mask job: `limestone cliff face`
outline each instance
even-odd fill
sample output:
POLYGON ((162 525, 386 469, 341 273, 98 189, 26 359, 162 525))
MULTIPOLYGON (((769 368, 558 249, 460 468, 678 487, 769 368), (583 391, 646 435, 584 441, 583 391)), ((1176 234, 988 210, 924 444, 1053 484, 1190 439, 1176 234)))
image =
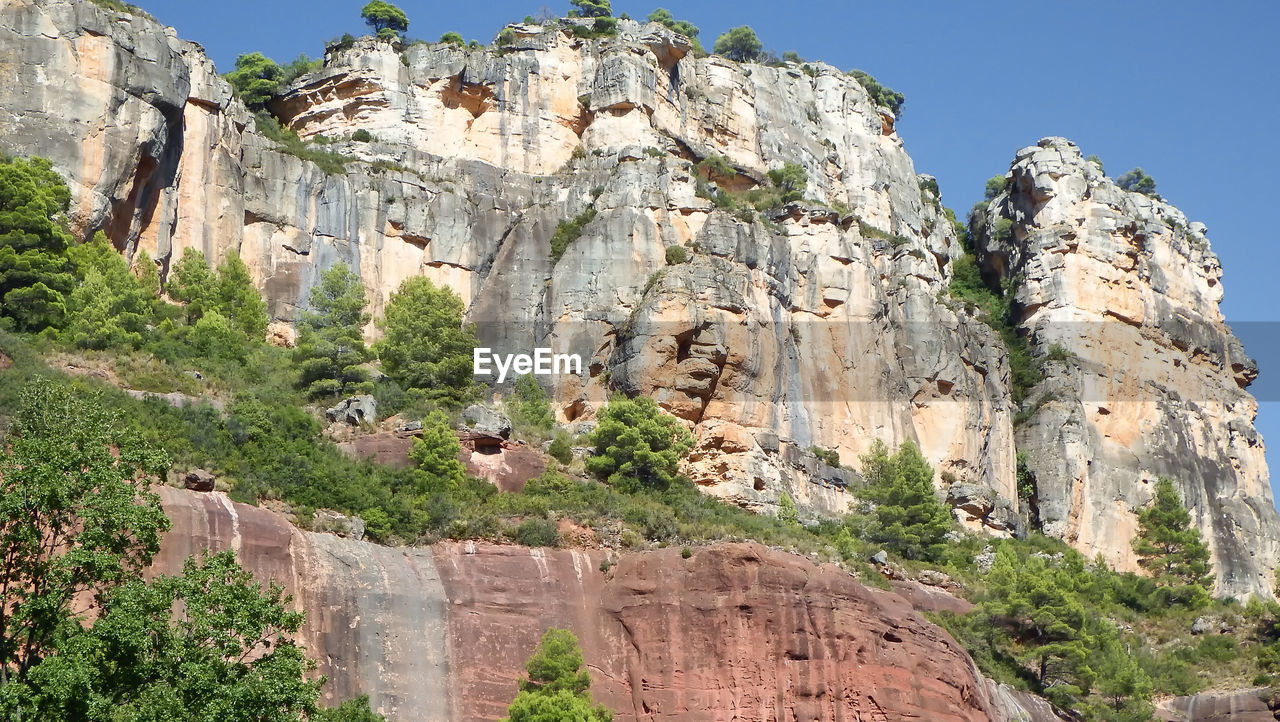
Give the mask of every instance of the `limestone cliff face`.
MULTIPOLYGON (((189 246, 215 259, 233 250, 246 259, 267 297, 281 337, 321 271, 341 259, 359 271, 377 314, 402 279, 423 274, 461 294, 485 344, 507 353, 542 346, 583 355, 584 375, 556 378, 553 393, 562 421, 586 422, 613 390, 648 394, 689 424, 699 442, 685 469, 709 493, 768 514, 785 492, 808 514, 844 512, 857 477, 808 453, 812 446, 836 449, 847 464, 874 442, 915 440, 948 482, 998 498, 1000 513, 963 514, 966 523, 1008 534, 1016 518, 1015 447, 1031 451, 1041 481, 1038 511, 1052 532, 1125 565, 1134 510, 1149 494, 1141 480, 1163 472, 1178 478, 1214 544, 1225 590, 1270 593, 1269 570, 1280 553, 1250 398, 1222 384, 1252 373, 1216 314, 1217 276, 1197 268, 1213 256, 1179 247, 1136 251, 1119 317, 1092 311, 1087 266, 1071 265, 1083 280, 1054 282, 1053 262, 1089 258, 1085 250, 1068 257, 1033 245, 985 255, 1006 269, 1044 267, 1043 282, 1023 283, 1029 326, 1042 350, 1052 342, 1033 322, 1055 308, 1131 328, 1089 366, 1090 378, 1104 379, 1114 363, 1175 348, 1151 333, 1196 343, 1161 360, 1181 401, 1110 413, 1104 425, 1051 422, 1049 402, 1016 439, 1006 354, 994 332, 945 298, 958 242, 936 196, 917 176, 887 109, 876 108, 858 82, 823 63, 775 68, 691 56, 687 41, 659 27, 623 21, 616 39, 582 40, 559 28, 515 25, 516 41, 503 49, 416 45, 402 50, 366 39, 328 53, 323 70, 297 80, 272 109, 304 138, 330 140, 324 147, 351 159, 339 175, 276 149, 198 48, 153 21, 67 0, 0 1, 0 63, 21 81, 0 87, 0 152, 49 156, 75 190, 75 227, 85 235, 101 227, 125 253, 146 248, 164 267, 189 246), (805 169, 808 199, 767 215, 722 209, 697 193, 696 160, 723 154, 737 171, 713 183, 735 193, 766 184, 765 172, 795 162, 805 169), (591 208, 598 213, 558 261, 549 252, 556 225, 591 208), (668 267, 665 249, 685 246, 692 262, 668 267), (373 133, 373 143, 349 140, 358 128, 373 133), (1185 316, 1185 333, 1165 328, 1185 316)), ((1034 189, 1075 182, 1053 169, 1022 183, 1007 204, 1021 208, 1020 244, 1035 213, 1092 219, 1094 200, 1033 201, 1034 189)), ((1072 385, 1079 377, 1058 365, 1045 385, 1072 385)))
POLYGON ((1038 512, 1047 533, 1064 538, 1087 554, 1101 553, 1120 569, 1137 569, 1129 541, 1136 530, 1136 510, 1151 501, 1158 476, 1173 478, 1212 550, 1220 594, 1242 595, 1268 588, 1280 548, 1280 528, 1273 505, 1262 440, 1253 427, 1257 403, 1245 390, 1258 372, 1219 312, 1222 270, 1205 237, 1205 229, 1165 202, 1119 188, 1070 141, 1048 137, 1037 145, 1018 152, 1009 175, 1009 190, 992 201, 980 240, 983 265, 996 276, 1014 279, 1023 328, 1047 363, 1047 379, 1028 395, 1029 420, 1018 428, 1017 439, 1036 475, 1038 512), (1004 218, 1008 232, 993 231, 1004 218))
POLYGON ((570 627, 578 636, 593 679, 592 697, 616 711, 615 720, 807 719, 1056 720, 1046 703, 983 680, 963 650, 942 630, 924 620, 899 596, 862 587, 843 571, 754 545, 732 544, 700 549, 687 561, 676 548, 622 555, 608 572, 599 570, 607 550, 551 550, 452 542, 427 549, 394 549, 298 530, 272 512, 231 502, 224 496, 164 488, 159 490, 172 526, 151 573, 178 573, 187 555, 231 548, 257 576, 284 584, 308 615, 301 639, 331 683, 326 692, 334 699, 369 693, 373 707, 393 721, 492 720, 501 717, 516 692, 525 661, 548 626, 570 627))
POLYGON ((649 394, 692 425, 700 443, 687 471, 711 493, 766 512, 785 491, 806 509, 844 512, 851 473, 825 466, 806 451, 813 445, 835 449, 850 463, 875 440, 915 440, 941 468, 1013 498, 1013 449, 1004 357, 989 330, 937 303, 958 245, 934 195, 922 189, 886 109, 876 108, 858 83, 827 65, 779 69, 691 57, 686 41, 659 27, 623 22, 621 39, 584 41, 552 28, 518 28, 516 44, 500 51, 420 44, 403 52, 368 40, 329 55, 323 71, 301 79, 275 108, 302 136, 339 138, 331 148, 359 159, 335 176, 273 148, 196 48, 146 19, 109 13, 79 2, 7 2, 0 16, 6 59, 42 63, 42 87, 91 87, 95 92, 58 100, 12 87, 0 90, 5 150, 52 155, 59 170, 76 180, 79 228, 108 227, 121 249, 146 248, 164 264, 187 246, 214 258, 237 249, 257 275, 278 320, 291 318, 320 270, 341 259, 360 270, 377 312, 403 278, 424 273, 461 293, 486 343, 508 351, 543 346, 582 353, 590 371, 558 381, 555 393, 564 420, 586 419, 615 388, 649 394), (726 155, 738 172, 718 182, 728 189, 760 186, 767 170, 798 161, 808 173, 808 195, 844 210, 804 202, 765 218, 730 213, 697 196, 691 161, 714 154, 726 155), (558 263, 550 257, 549 240, 557 224, 589 206, 599 213, 558 263), (690 248, 693 262, 667 268, 663 254, 671 244, 690 248), (132 135, 101 143, 95 139, 122 122, 132 135), (374 133, 374 144, 344 141, 359 127, 374 133), (101 47, 94 62, 77 46, 101 47))

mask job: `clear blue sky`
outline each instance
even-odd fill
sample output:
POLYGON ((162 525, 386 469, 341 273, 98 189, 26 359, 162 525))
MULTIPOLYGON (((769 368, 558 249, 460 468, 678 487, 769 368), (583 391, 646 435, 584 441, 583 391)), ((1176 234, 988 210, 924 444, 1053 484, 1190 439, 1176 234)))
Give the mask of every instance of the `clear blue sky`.
MULTIPOLYGON (((899 130, 918 171, 936 175, 946 204, 962 212, 979 199, 986 178, 1005 171, 1015 151, 1047 135, 1065 136, 1102 159, 1111 176, 1140 165, 1157 180, 1159 192, 1193 219, 1204 222, 1224 268, 1225 312, 1263 371, 1251 390, 1263 402, 1257 425, 1271 445, 1272 469, 1280 456, 1280 223, 1272 216, 1280 191, 1275 179, 1280 164, 1278 73, 1280 69, 1280 3, 1264 0, 1208 4, 1188 0, 959 3, 951 0, 896 2, 719 0, 664 3, 676 16, 699 25, 705 46, 730 26, 753 25, 767 47, 848 68, 863 68, 908 98, 899 130)), ((242 52, 261 51, 283 63, 302 52, 319 57, 326 39, 365 32, 358 13, 364 1, 241 0, 201 3, 184 0, 134 0, 187 39, 201 42, 224 73, 242 52)), ((487 43, 504 24, 539 12, 541 1, 431 2, 400 1, 411 20, 409 36, 433 40, 448 29, 487 43)), ((659 3, 614 0, 614 13, 644 17, 659 3)), ((560 15, 570 7, 564 0, 547 6, 560 15)))

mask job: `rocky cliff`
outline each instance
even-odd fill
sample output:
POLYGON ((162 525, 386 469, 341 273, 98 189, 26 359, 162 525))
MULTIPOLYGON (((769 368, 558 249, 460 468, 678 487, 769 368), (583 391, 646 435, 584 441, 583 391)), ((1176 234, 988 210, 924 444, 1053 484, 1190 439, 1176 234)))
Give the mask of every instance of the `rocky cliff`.
POLYGON ((1222 270, 1205 237, 1206 229, 1160 199, 1122 190, 1066 139, 1048 138, 1018 153, 1009 173, 1007 190, 990 203, 979 239, 981 262, 993 276, 1013 282, 1021 325, 1047 364, 1046 379, 1028 394, 1029 419, 1017 429, 1018 448, 1028 450, 1028 466, 1035 473, 1039 519, 1047 533, 1063 538, 1090 556, 1100 552, 1117 568, 1137 569, 1129 542, 1137 528, 1135 511, 1152 500, 1156 478, 1173 478, 1211 548, 1221 595, 1240 595, 1265 586, 1280 549, 1262 439, 1253 427, 1257 403, 1245 390, 1258 371, 1221 316, 1222 270))
POLYGON ((469 543, 395 549, 299 530, 271 511, 230 502, 225 496, 161 488, 164 509, 173 521, 151 573, 177 573, 187 555, 230 548, 259 577, 283 584, 308 616, 301 639, 330 681, 326 694, 337 699, 369 693, 373 707, 393 720, 492 720, 501 716, 515 694, 525 661, 548 626, 570 627, 580 639, 593 680, 592 697, 616 711, 615 720, 803 719, 808 720, 906 719, 955 720, 1056 719, 1044 702, 993 684, 978 675, 967 655, 943 630, 923 620, 899 595, 864 588, 836 565, 816 566, 801 558, 742 543, 699 549, 687 560, 677 548, 622 554, 606 572, 600 566, 610 553, 602 550, 548 550, 469 543))
POLYGON ((1019 209, 1016 240, 982 255, 991 273, 1018 272, 1027 328, 1042 351, 1053 343, 1036 321, 1060 311, 1130 329, 1090 352, 1063 342, 1081 360, 1054 366, 1040 393, 1109 377, 1120 360, 1158 354, 1168 400, 1123 410, 1116 404, 1046 402, 1017 436, 1006 352, 997 334, 946 296, 954 261, 963 251, 931 185, 914 171, 888 109, 876 107, 858 81, 823 63, 769 67, 692 56, 687 41, 659 26, 620 22, 620 37, 586 40, 556 27, 514 26, 515 41, 504 47, 396 46, 365 39, 327 53, 323 70, 298 79, 272 110, 299 134, 346 158, 345 172, 332 173, 277 148, 216 74, 200 48, 149 19, 64 0, 6 0, 0 7, 0 61, 19 81, 0 88, 0 151, 48 156, 73 185, 76 227, 83 235, 102 227, 124 253, 146 248, 165 267, 187 246, 216 258, 234 249, 246 259, 268 299, 281 338, 320 270, 341 259, 359 270, 377 312, 404 277, 425 274, 461 293, 486 345, 513 352, 544 346, 584 356, 585 374, 555 380, 554 395, 562 421, 581 422, 615 389, 650 395, 690 424, 698 441, 686 470, 709 493, 767 513, 786 492, 809 514, 843 512, 857 478, 809 454, 811 446, 836 449, 847 464, 876 440, 917 442, 939 470, 939 485, 961 484, 969 525, 1007 534, 1037 512, 1049 531, 1129 567, 1128 533, 1154 473, 1177 477, 1212 543, 1224 593, 1268 593, 1280 537, 1248 396, 1240 387, 1252 374, 1218 314, 1216 264, 1189 223, 1124 250, 1157 207, 1113 191, 1114 208, 1089 189, 1114 185, 1078 162, 1018 156, 1011 195, 991 208, 1019 209), (711 190, 739 194, 768 185, 765 172, 793 162, 805 169, 808 199, 764 214, 720 208, 700 190, 694 163, 722 155, 735 170, 711 174, 711 190), (1016 498, 1015 449, 1027 451, 1042 485, 1033 507, 1016 498), (558 260, 549 251, 556 225, 591 208, 597 214, 558 260), (1077 225, 1076 244, 1026 243, 1037 226, 1077 225), (685 246, 692 262, 667 266, 665 248, 685 246), (352 142, 356 129, 370 131, 373 142, 352 142))

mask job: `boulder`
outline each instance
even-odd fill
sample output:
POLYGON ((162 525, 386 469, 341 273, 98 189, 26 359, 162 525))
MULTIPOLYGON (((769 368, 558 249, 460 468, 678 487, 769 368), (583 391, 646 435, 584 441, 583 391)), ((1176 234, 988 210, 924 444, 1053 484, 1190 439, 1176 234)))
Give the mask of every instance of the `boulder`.
POLYGON ((358 426, 365 423, 371 424, 377 422, 377 401, 372 395, 357 395, 346 399, 325 411, 326 418, 332 423, 342 422, 354 426, 358 426))
POLYGON ((348 516, 329 509, 318 509, 313 513, 312 526, 314 531, 331 533, 341 537, 358 541, 363 539, 365 531, 365 521, 357 516, 348 516))
POLYGON ((499 411, 490 407, 474 403, 463 411, 462 418, 468 429, 475 432, 504 439, 509 438, 511 433, 511 423, 508 417, 499 411))
POLYGON ((215 490, 215 477, 212 473, 198 468, 187 471, 183 479, 185 488, 192 491, 203 492, 211 492, 215 490))
POLYGON ((885 566, 888 562, 888 556, 886 551, 880 550, 874 554, 869 558, 872 563, 880 566, 885 566))
POLYGON ((968 483, 958 483, 952 485, 947 492, 947 503, 954 508, 961 509, 974 518, 983 518, 996 507, 990 488, 968 483))

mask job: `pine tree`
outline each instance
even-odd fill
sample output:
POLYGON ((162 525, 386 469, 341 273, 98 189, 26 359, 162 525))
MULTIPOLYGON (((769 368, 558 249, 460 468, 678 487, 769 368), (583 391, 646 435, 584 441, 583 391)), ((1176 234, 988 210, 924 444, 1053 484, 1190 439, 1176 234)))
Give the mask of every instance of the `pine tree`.
POLYGON ((1157 482, 1153 502, 1138 514, 1139 529, 1133 541, 1133 548, 1139 557, 1138 564, 1153 576, 1166 601, 1195 607, 1207 602, 1213 583, 1208 549, 1201 539, 1199 531, 1191 525, 1191 518, 1171 480, 1162 476, 1157 482))
POLYGON ((877 441, 869 452, 861 457, 863 475, 867 485, 857 493, 861 499, 874 505, 870 519, 869 538, 910 559, 938 559, 944 550, 943 539, 952 526, 951 517, 946 507, 938 498, 933 485, 933 470, 913 443, 906 441, 892 457, 884 443, 877 441))
POLYGON ((550 722, 571 719, 575 722, 610 722, 613 714, 602 706, 592 705, 588 691, 591 681, 576 637, 571 631, 552 627, 544 634, 538 648, 527 663, 528 679, 520 681, 520 690, 508 710, 508 715, 502 722, 550 722))
POLYGON ((422 419, 422 434, 413 444, 409 456, 418 465, 414 475, 420 490, 428 492, 457 490, 467 477, 465 467, 457 458, 461 448, 445 414, 437 409, 422 419))
POLYGON ((447 287, 438 287, 425 277, 412 277, 403 282, 389 300, 379 325, 385 336, 374 345, 386 374, 407 390, 419 390, 427 399, 449 406, 459 406, 474 395, 473 370, 473 351, 477 344, 473 327, 463 325, 464 302, 447 287))
POLYGON ((338 263, 323 273, 318 284, 311 290, 308 308, 298 316, 299 337, 293 356, 300 367, 299 384, 313 398, 335 394, 365 393, 372 389, 368 370, 363 367, 373 356, 364 343, 363 328, 371 318, 365 311, 367 302, 363 286, 358 276, 344 263, 338 263))
POLYGON ((1002 628, 1009 632, 1015 645, 1014 655, 1031 666, 1036 680, 1049 697, 1065 705, 1082 695, 1093 682, 1095 675, 1086 663, 1092 639, 1086 630, 1088 615, 1075 590, 1083 565, 1060 564, 1052 567, 1044 557, 1033 555, 1021 559, 1011 546, 1003 545, 997 550, 996 559, 988 576, 989 592, 981 608, 991 619, 993 628, 1002 628))
POLYGON ((627 399, 618 395, 599 411, 597 428, 591 433, 590 440, 595 449, 586 462, 587 470, 620 491, 631 493, 644 489, 665 491, 677 480, 679 460, 692 449, 694 444, 692 436, 676 417, 662 412, 654 400, 647 397, 627 399))
POLYGON ((513 394, 505 400, 506 411, 514 423, 531 431, 547 433, 555 426, 555 416, 548 400, 547 392, 532 374, 525 374, 516 379, 513 394))

